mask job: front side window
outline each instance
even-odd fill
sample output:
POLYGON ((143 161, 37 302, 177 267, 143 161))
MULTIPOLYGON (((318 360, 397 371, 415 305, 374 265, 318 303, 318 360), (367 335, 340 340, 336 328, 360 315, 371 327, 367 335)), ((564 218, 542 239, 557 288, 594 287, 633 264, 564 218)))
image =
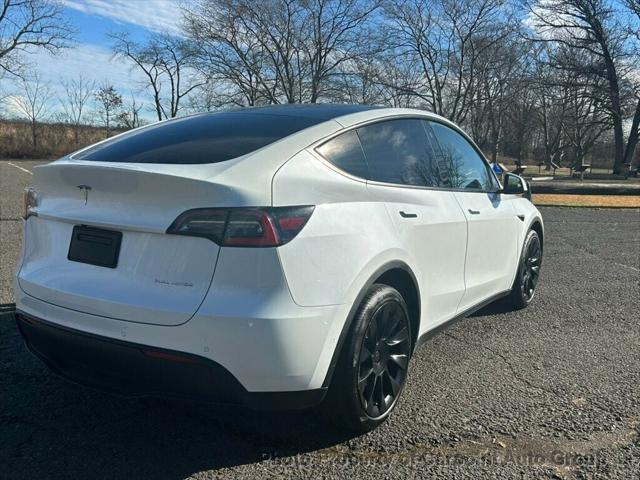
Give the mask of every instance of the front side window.
POLYGON ((333 138, 316 149, 318 153, 331 163, 345 172, 360 178, 365 179, 369 178, 365 157, 356 132, 352 130, 333 138))
POLYGON ((492 191, 496 189, 497 185, 494 178, 489 171, 489 167, 472 145, 461 135, 449 127, 436 122, 429 122, 436 137, 439 147, 437 154, 437 160, 438 168, 444 181, 452 188, 473 190, 492 191))
POLYGON ((399 119, 383 121, 356 129, 357 130, 367 162, 372 180, 388 183, 405 185, 434 187, 440 186, 440 180, 435 160, 434 151, 427 137, 422 121, 418 119, 399 119))

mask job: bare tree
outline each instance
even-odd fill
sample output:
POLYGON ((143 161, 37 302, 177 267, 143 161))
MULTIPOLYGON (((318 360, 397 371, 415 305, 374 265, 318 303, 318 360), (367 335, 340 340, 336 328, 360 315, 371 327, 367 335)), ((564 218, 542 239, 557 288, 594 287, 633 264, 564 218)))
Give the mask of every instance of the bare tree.
POLYGON ((585 75, 579 69, 565 68, 577 64, 582 65, 590 62, 583 57, 590 57, 590 53, 585 51, 568 49, 560 47, 561 56, 559 64, 566 67, 560 70, 560 78, 565 96, 566 108, 562 123, 563 127, 563 134, 566 140, 571 160, 570 166, 582 165, 586 156, 604 133, 611 130, 611 118, 605 106, 607 99, 606 80, 598 75, 585 75))
POLYGON ((504 132, 501 142, 501 151, 507 155, 513 156, 517 164, 522 164, 532 151, 533 138, 536 131, 540 130, 540 124, 538 120, 537 113, 538 106, 536 93, 532 86, 532 79, 524 77, 516 85, 518 88, 518 96, 512 93, 509 98, 509 103, 505 106, 504 123, 504 132))
MULTIPOLYGON (((609 0, 536 0, 528 4, 531 19, 537 34, 536 40, 542 42, 551 42, 573 50, 587 52, 591 61, 585 63, 569 65, 566 67, 585 75, 598 75, 606 81, 608 101, 606 107, 611 117, 614 136, 614 173, 621 173, 628 154, 629 161, 635 147, 631 149, 626 145, 624 136, 625 104, 622 85, 631 70, 625 60, 629 55, 629 33, 622 23, 621 17, 609 0)), ((628 140, 637 142, 637 132, 628 140)), ((635 110, 640 119, 640 105, 635 110)))
POLYGON ((420 70, 414 62, 397 61, 394 55, 382 55, 376 63, 376 67, 372 79, 381 97, 381 103, 400 108, 418 107, 422 107, 422 100, 413 94, 413 87, 419 83, 421 78, 421 74, 420 70))
POLYGON ((73 127, 75 147, 79 146, 79 135, 81 126, 85 123, 89 103, 92 101, 96 87, 94 81, 90 81, 80 75, 77 79, 63 82, 63 86, 65 91, 65 96, 59 99, 63 109, 63 119, 73 127))
POLYGON ((366 2, 355 0, 332 1, 328 0, 315 0, 302 3, 305 8, 306 23, 310 23, 312 33, 308 39, 303 38, 302 45, 310 66, 310 102, 315 103, 323 93, 323 89, 328 79, 346 62, 358 58, 368 45, 362 43, 362 38, 371 38, 372 32, 366 22, 381 4, 381 0, 370 0, 366 2))
POLYGON ((384 30, 380 30, 378 35, 367 37, 368 45, 357 57, 343 63, 324 88, 324 96, 333 101, 340 102, 385 105, 395 107, 412 107, 419 106, 420 101, 413 93, 413 86, 419 83, 420 73, 416 65, 406 61, 400 61, 393 52, 385 53, 385 46, 388 42, 384 30))
POLYGON ((637 100, 635 111, 633 114, 629 136, 625 153, 625 163, 630 164, 634 157, 640 135, 640 71, 637 70, 640 63, 640 0, 623 0, 623 4, 631 15, 628 30, 630 36, 634 39, 633 50, 633 61, 636 66, 635 77, 636 75, 636 81, 633 87, 635 96, 637 100))
MULTIPOLYGON (((567 165, 585 161, 596 152, 615 152, 614 169, 617 173, 634 157, 640 133, 640 0, 384 0, 194 0, 183 9, 185 37, 155 34, 140 42, 123 33, 112 35, 114 53, 144 75, 144 85, 154 101, 149 103, 159 121, 179 115, 186 109, 200 111, 232 106, 333 101, 429 109, 464 126, 492 160, 508 156, 521 163, 531 154, 548 165, 553 161, 567 165), (515 6, 527 5, 526 12, 515 10, 515 6)), ((19 54, 37 46, 54 51, 64 46, 71 32, 62 17, 58 0, 0 0, 0 74, 19 73, 24 57, 19 54)), ((89 104, 97 100, 100 120, 109 135, 115 124, 132 129, 140 125, 142 106, 134 96, 127 103, 111 85, 105 85, 94 95, 95 85, 82 78, 65 83, 64 120, 74 127, 75 144, 89 104)))
POLYGON ((276 0, 265 2, 255 2, 251 0, 200 0, 186 14, 187 31, 199 48, 200 67, 210 78, 230 83, 234 88, 235 100, 245 104, 315 102, 330 88, 329 81, 332 76, 340 74, 339 69, 345 63, 356 58, 362 50, 365 24, 372 13, 378 8, 379 0, 364 2, 357 0, 276 0))
POLYGON ((21 79, 21 90, 20 94, 12 96, 13 101, 13 105, 20 115, 29 122, 31 134, 32 146, 34 152, 38 149, 38 136, 40 123, 46 119, 50 113, 50 102, 52 98, 51 89, 47 83, 42 82, 41 77, 36 74, 31 80, 21 79))
POLYGON ((159 120, 176 117, 181 107, 181 101, 196 89, 204 85, 207 81, 192 67, 195 59, 195 51, 191 44, 182 39, 166 35, 156 35, 150 38, 147 43, 143 44, 136 43, 125 33, 110 35, 114 42, 114 50, 116 54, 131 60, 146 77, 146 86, 152 90, 155 112, 159 120))
POLYGON ((640 0, 622 0, 622 3, 626 8, 634 19, 630 21, 629 25, 630 33, 633 36, 638 40, 640 40, 640 0))
POLYGON ((191 95, 188 99, 187 109, 191 112, 207 112, 230 106, 234 107, 243 106, 248 104, 233 86, 211 79, 198 89, 197 95, 191 95))
POLYGON ((118 114, 117 118, 120 123, 124 128, 129 129, 134 129, 139 127, 142 125, 142 121, 140 117, 140 112, 143 108, 143 104, 138 103, 134 95, 131 95, 130 102, 122 107, 122 111, 118 114))
MULTIPOLYGON (((332 101, 339 103, 377 104, 390 105, 391 101, 381 77, 383 60, 374 56, 362 56, 364 57, 355 59, 345 64, 338 74, 334 75, 331 82, 325 89, 325 96, 332 101)), ((387 67, 392 68, 391 64, 387 67)))
POLYGON ((43 48, 51 52, 55 52, 68 45, 68 41, 73 34, 73 30, 64 18, 61 4, 56 1, 48 0, 0 0, 0 72, 21 77, 25 65, 23 53, 34 48, 43 48))
POLYGON ((541 128, 536 133, 534 141, 535 145, 534 150, 540 151, 547 171, 552 168, 552 162, 558 165, 564 150, 563 135, 563 125, 568 107, 566 91, 564 83, 561 79, 561 71, 554 67, 549 60, 549 50, 553 48, 553 44, 541 44, 531 52, 534 56, 530 87, 536 103, 535 115, 541 128))
POLYGON ((95 95, 96 100, 98 104, 98 109, 97 113, 99 118, 106 129, 106 136, 109 138, 114 119, 117 117, 117 114, 122 105, 122 98, 112 85, 107 84, 103 84, 98 90, 95 95))
POLYGON ((412 94, 421 99, 429 109, 460 124, 466 120, 472 101, 478 71, 483 52, 492 48, 494 44, 511 33, 506 22, 505 0, 405 0, 398 2, 389 2, 385 8, 387 20, 387 36, 390 42, 395 41, 397 54, 402 61, 413 61, 421 68, 421 81, 412 87, 412 94))
MULTIPOLYGON (((477 64, 470 88, 472 92, 468 99, 469 113, 465 123, 469 125, 476 141, 483 150, 490 152, 492 162, 497 162, 497 156, 507 129, 506 122, 507 115, 511 112, 511 119, 521 119, 510 111, 515 103, 525 110, 527 101, 522 96, 522 90, 530 82, 531 56, 532 45, 516 35, 506 35, 501 38, 486 38, 479 36, 472 40, 471 45, 478 53, 477 64)), ((522 161, 520 151, 517 160, 522 161)))
POLYGON ((199 0, 192 9, 186 10, 185 21, 187 31, 194 44, 198 46, 198 67, 211 81, 210 85, 216 83, 228 84, 227 91, 223 93, 224 103, 251 106, 263 103, 276 103, 274 88, 266 70, 267 53, 257 37, 248 33, 242 23, 241 17, 242 13, 233 2, 228 0, 218 1, 199 0))

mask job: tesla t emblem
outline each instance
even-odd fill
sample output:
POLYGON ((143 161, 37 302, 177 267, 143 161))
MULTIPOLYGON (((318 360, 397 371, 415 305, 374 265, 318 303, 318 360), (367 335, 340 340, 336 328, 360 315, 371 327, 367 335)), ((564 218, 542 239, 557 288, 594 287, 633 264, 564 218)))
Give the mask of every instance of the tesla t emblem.
POLYGON ((86 206, 88 199, 88 193, 92 188, 91 186, 85 185, 78 185, 77 188, 81 190, 84 194, 84 203, 86 206))

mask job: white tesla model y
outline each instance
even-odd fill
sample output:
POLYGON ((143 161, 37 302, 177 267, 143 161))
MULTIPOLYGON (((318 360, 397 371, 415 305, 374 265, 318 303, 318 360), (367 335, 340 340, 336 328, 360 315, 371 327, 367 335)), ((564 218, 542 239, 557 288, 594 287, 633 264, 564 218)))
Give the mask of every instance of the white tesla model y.
POLYGON ((340 105, 299 105, 256 108, 193 116, 161 122, 113 137, 35 170, 33 187, 26 190, 23 250, 15 283, 18 326, 29 348, 54 371, 76 382, 131 395, 159 395, 239 403, 257 408, 302 408, 320 404, 344 426, 363 431, 373 428, 391 414, 403 389, 412 352, 431 331, 505 295, 518 308, 531 303, 540 271, 543 245, 543 223, 522 178, 508 174, 501 184, 476 145, 458 127, 445 119, 419 110, 340 105))

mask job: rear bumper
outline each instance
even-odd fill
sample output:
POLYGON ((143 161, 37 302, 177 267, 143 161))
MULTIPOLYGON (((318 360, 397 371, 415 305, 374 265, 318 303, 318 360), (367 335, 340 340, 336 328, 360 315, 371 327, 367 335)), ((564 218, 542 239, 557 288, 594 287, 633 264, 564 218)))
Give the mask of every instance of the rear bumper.
POLYGON ((158 396, 227 404, 238 404, 261 410, 303 409, 313 406, 321 402, 326 392, 324 388, 297 391, 267 392, 248 392, 236 378, 224 367, 210 359, 187 353, 147 346, 92 334, 60 326, 18 311, 15 316, 18 328, 28 348, 54 372, 77 383, 127 396, 158 396))
MULTIPOLYGON (((36 268, 38 274, 30 276, 36 294, 23 290, 24 277, 41 255, 36 239, 44 240, 26 234, 24 246, 30 250, 17 274, 15 285, 16 308, 23 313, 57 326, 114 340, 190 354, 212 361, 224 368, 249 392, 293 392, 320 389, 326 386, 327 376, 339 336, 350 308, 350 304, 310 306, 297 305, 291 295, 275 249, 222 249, 216 264, 216 271, 208 292, 189 321, 166 321, 183 300, 181 291, 191 288, 167 286, 166 298, 159 303, 163 308, 161 319, 152 311, 142 311, 135 306, 142 300, 153 303, 155 297, 149 295, 145 287, 128 289, 129 302, 113 297, 111 302, 92 302, 95 297, 103 298, 118 282, 96 277, 93 271, 102 268, 84 264, 86 271, 68 272, 64 285, 74 284, 74 288, 63 290, 57 276, 70 264, 60 253, 59 267, 36 268), (69 302, 69 290, 84 291, 82 302, 69 302), (128 311, 126 316, 117 313, 128 311)), ((120 274, 127 276, 127 268, 120 274)), ((170 272, 170 265, 163 268, 170 272)))

